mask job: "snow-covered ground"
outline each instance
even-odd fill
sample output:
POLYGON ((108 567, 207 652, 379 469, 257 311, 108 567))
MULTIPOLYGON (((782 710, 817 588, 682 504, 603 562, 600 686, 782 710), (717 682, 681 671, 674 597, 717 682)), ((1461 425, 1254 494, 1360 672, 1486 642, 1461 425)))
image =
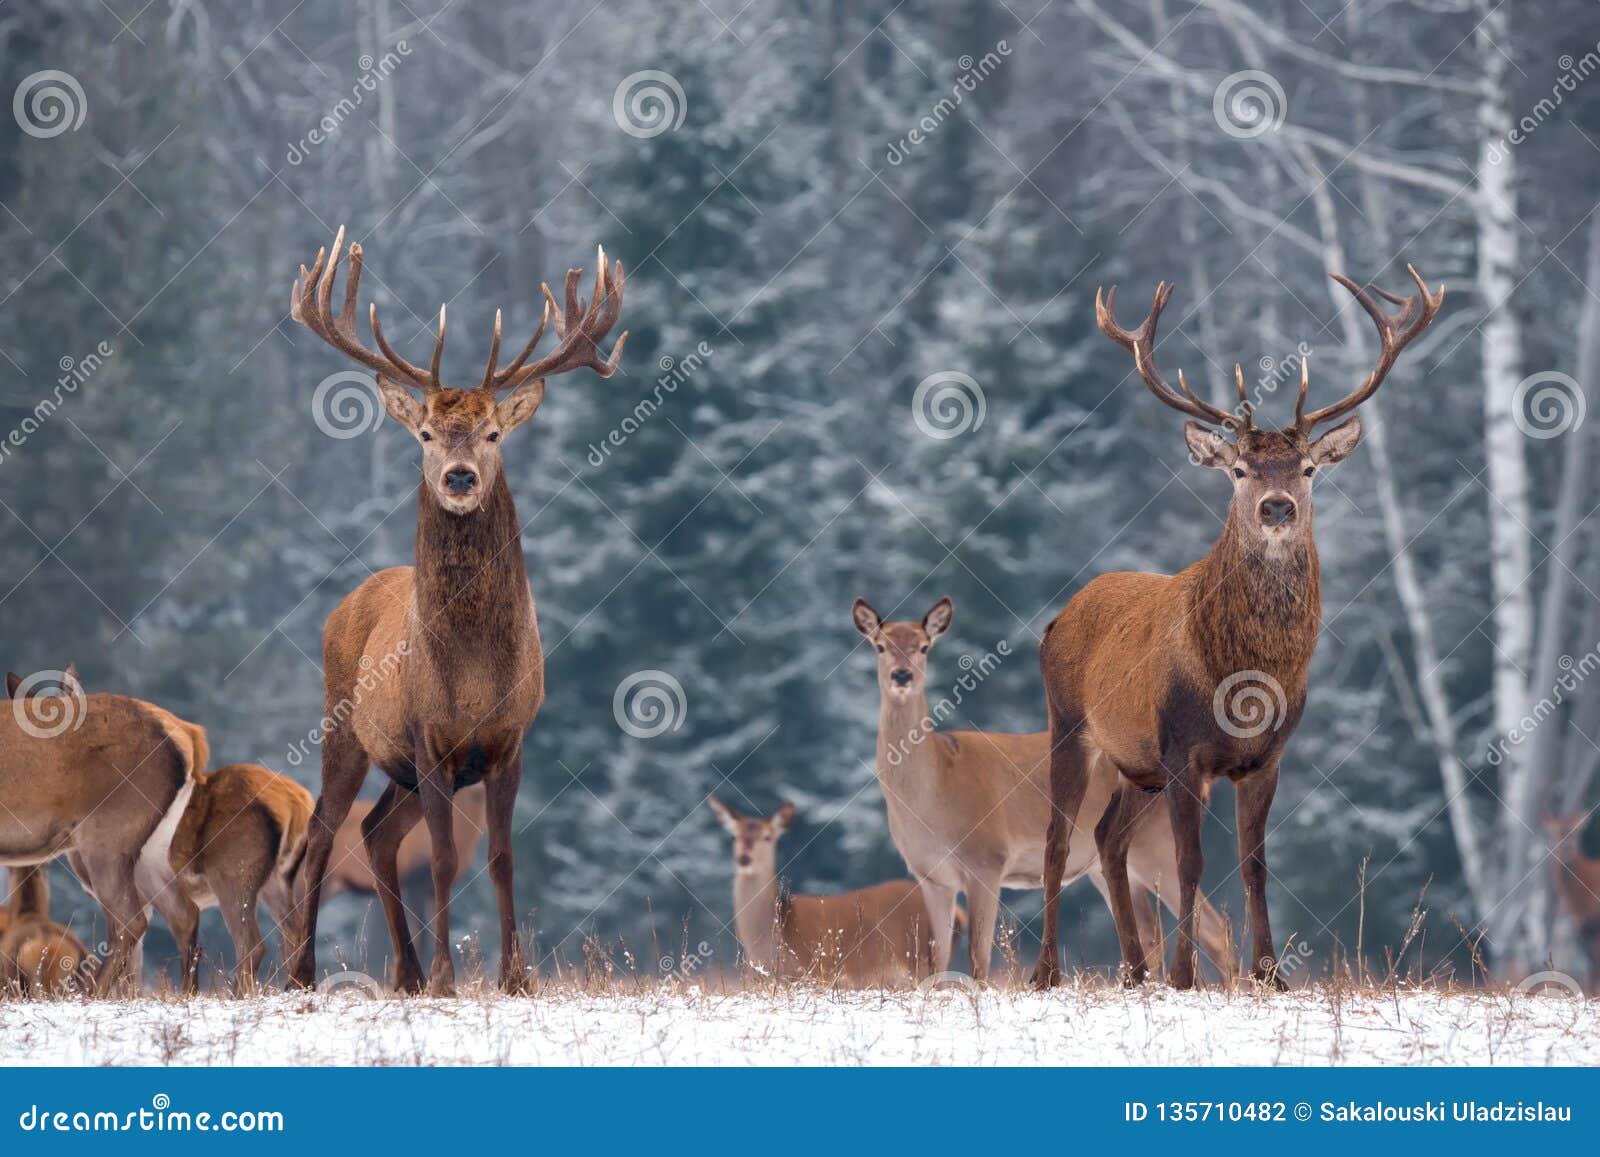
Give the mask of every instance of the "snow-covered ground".
POLYGON ((1212 990, 1181 994, 1153 985, 1132 994, 1101 985, 1041 995, 1023 991, 837 993, 817 990, 720 992, 668 985, 643 992, 600 994, 552 989, 537 997, 442 1000, 363 999, 352 995, 272 995, 245 1002, 214 998, 120 1002, 26 1001, 0 1002, 0 1064, 349 1065, 394 1064, 644 1065, 1272 1065, 1276 1064, 1457 1065, 1600 1065, 1600 1001, 1565 996, 1415 991, 1348 993, 1309 988, 1278 996, 1212 990))

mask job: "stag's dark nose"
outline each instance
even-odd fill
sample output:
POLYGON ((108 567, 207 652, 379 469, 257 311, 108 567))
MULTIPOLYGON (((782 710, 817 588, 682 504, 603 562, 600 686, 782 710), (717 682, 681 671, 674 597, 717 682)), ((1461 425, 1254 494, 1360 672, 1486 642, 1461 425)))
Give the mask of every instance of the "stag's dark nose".
POLYGON ((910 684, 914 678, 913 673, 908 669, 901 668, 893 670, 890 674, 890 678, 894 685, 900 687, 904 687, 910 684))
POLYGON ((1260 516, 1264 524, 1275 527, 1286 525, 1294 520, 1296 509, 1294 501, 1287 498, 1266 498, 1260 503, 1259 510, 1260 516))
POLYGON ((752 859, 749 854, 740 854, 736 860, 736 864, 740 867, 746 867, 750 866, 752 859))
POLYGON ((473 489, 477 481, 477 475, 472 469, 458 468, 447 471, 444 477, 446 486, 453 494, 467 494, 473 489))

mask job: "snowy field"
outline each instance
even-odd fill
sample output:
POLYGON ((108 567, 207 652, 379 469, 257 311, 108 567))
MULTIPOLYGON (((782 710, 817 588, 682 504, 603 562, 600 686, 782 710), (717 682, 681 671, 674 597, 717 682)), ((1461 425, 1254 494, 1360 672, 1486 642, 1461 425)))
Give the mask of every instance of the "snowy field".
POLYGON ((666 985, 641 991, 604 994, 552 988, 537 997, 412 1000, 319 994, 270 995, 250 1001, 149 999, 126 1002, 18 1001, 0 1003, 0 1064, 348 1065, 1040 1065, 1600 1065, 1600 1002, 1560 994, 1302 989, 1283 996, 1213 990, 1182 994, 1154 986, 1131 994, 1102 984, 1041 995, 1025 991, 840 993, 818 990, 720 992, 666 985))

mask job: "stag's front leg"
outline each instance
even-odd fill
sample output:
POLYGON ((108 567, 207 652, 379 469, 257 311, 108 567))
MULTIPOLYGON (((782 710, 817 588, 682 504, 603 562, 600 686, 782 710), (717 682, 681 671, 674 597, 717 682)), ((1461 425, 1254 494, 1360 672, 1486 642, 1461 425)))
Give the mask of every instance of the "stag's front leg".
POLYGON ((429 994, 436 996, 453 996, 456 987, 450 935, 450 899, 457 873, 457 856, 453 828, 454 809, 453 802, 454 773, 452 765, 436 762, 430 772, 420 778, 418 792, 431 843, 431 860, 435 908, 432 919, 434 951, 429 980, 429 994))
POLYGON ((486 780, 488 843, 488 867, 496 891, 500 928, 500 987, 504 992, 519 994, 530 991, 532 979, 525 962, 516 921, 512 840, 512 823, 521 774, 521 748, 519 742, 486 780))
POLYGON ((1268 873, 1265 846, 1267 820, 1278 782, 1278 764, 1275 760, 1270 766, 1239 781, 1236 788, 1236 809, 1241 873, 1246 893, 1247 911, 1251 929, 1252 974, 1257 980, 1272 984, 1282 992, 1287 986, 1278 974, 1276 955, 1265 892, 1268 873))
POLYGON ((1203 868, 1201 833, 1205 807, 1202 778, 1195 766, 1186 760, 1182 774, 1169 777, 1165 792, 1170 813, 1177 857, 1179 909, 1175 956, 1170 975, 1170 984, 1177 989, 1194 988, 1196 975, 1196 901, 1203 868))

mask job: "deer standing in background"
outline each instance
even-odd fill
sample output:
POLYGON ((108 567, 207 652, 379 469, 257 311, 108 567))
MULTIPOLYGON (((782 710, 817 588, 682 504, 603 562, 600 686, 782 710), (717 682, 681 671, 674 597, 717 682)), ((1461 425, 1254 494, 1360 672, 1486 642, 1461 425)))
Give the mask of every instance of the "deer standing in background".
POLYGON ((134 879, 141 860, 165 858, 203 763, 195 739, 203 747, 204 731, 148 703, 115 694, 85 695, 71 669, 61 681, 62 697, 38 696, 30 681, 9 675, 10 710, 0 710, 0 863, 14 868, 42 865, 59 856, 75 854, 80 879, 103 907, 109 950, 97 973, 97 990, 105 995, 127 982, 149 919, 134 879))
MULTIPOLYGON (((793 803, 785 803, 769 818, 742 817, 713 796, 706 801, 733 839, 735 928, 748 965, 763 975, 784 979, 804 978, 855 988, 913 983, 934 973, 927 906, 915 880, 897 880, 842 894, 823 896, 781 894, 777 880, 775 847, 796 816, 793 803)), ((960 924, 959 909, 948 916, 953 928, 960 924)))
POLYGON ((362 344, 355 330, 363 249, 352 243, 342 307, 336 316, 330 304, 344 240, 344 228, 292 289, 291 315, 329 345, 374 374, 386 411, 417 438, 422 448, 415 566, 390 568, 372 575, 340 603, 326 622, 323 645, 326 727, 322 750, 322 793, 316 804, 300 884, 305 934, 287 969, 293 984, 311 986, 315 971, 315 936, 320 894, 331 850, 370 766, 377 765, 391 780, 362 825, 396 955, 395 987, 408 993, 422 988, 422 972, 400 895, 396 853, 405 835, 422 819, 430 835, 435 908, 432 919, 434 951, 428 986, 436 995, 454 992, 454 968, 450 947, 450 893, 458 871, 451 799, 458 789, 482 782, 488 795, 489 870, 497 892, 501 947, 499 981, 506 991, 524 991, 529 983, 516 926, 510 825, 520 777, 522 737, 544 701, 543 659, 517 515, 501 462, 500 439, 533 416, 543 398, 546 378, 585 367, 608 379, 619 365, 626 332, 605 359, 597 347, 619 319, 624 285, 620 262, 610 274, 601 250, 593 300, 586 304, 578 293, 580 270, 568 271, 563 308, 544 286, 545 313, 534 335, 508 366, 498 370, 502 318, 497 312, 486 371, 476 389, 448 389, 439 379, 447 316, 442 306, 429 368, 411 364, 391 347, 380 329, 375 303, 368 312, 377 352, 362 344), (529 361, 549 322, 559 341, 551 354, 529 361), (372 668, 393 670, 370 689, 357 683, 372 668))
MULTIPOLYGON (((975 980, 988 978, 1001 888, 1041 888, 1050 811, 1048 731, 1022 734, 978 731, 934 731, 927 693, 927 655, 953 622, 953 601, 940 598, 921 621, 884 621, 864 599, 856 599, 851 614, 857 630, 875 646, 880 694, 877 772, 884 793, 892 838, 927 899, 935 931, 934 970, 942 973, 950 967, 949 913, 955 909, 958 893, 966 895, 970 923, 968 964, 975 980)), ((1140 823, 1129 848, 1132 881, 1172 906, 1177 887, 1176 854, 1169 822, 1154 809, 1140 823)), ((1216 968, 1225 979, 1234 975, 1233 955, 1225 920, 1203 897, 1200 901, 1200 936, 1216 968)), ((1116 771, 1107 761, 1096 760, 1073 824, 1081 831, 1099 817, 1115 789, 1116 771)), ((1093 849, 1080 841, 1064 871, 1068 881, 1087 874, 1104 897, 1107 890, 1093 849)), ((1160 941, 1160 926, 1149 903, 1134 906, 1142 942, 1152 950, 1160 941)))
MULTIPOLYGON (((346 890, 369 895, 378 893, 378 884, 361 844, 361 827, 374 804, 357 801, 336 837, 323 883, 322 894, 323 901, 346 890)), ((458 792, 454 799, 455 812, 452 829, 458 856, 457 883, 469 867, 486 825, 486 803, 484 789, 481 785, 458 792)), ((431 849, 425 827, 415 827, 401 842, 397 850, 397 874, 403 881, 431 863, 431 849)))
POLYGON ((1588 987, 1591 994, 1600 993, 1600 820, 1593 813, 1580 812, 1572 814, 1545 817, 1544 825, 1552 847, 1551 871, 1554 888, 1561 910, 1574 922, 1580 947, 1585 955, 1588 973, 1588 987))
POLYGON ((9 988, 58 995, 71 990, 83 976, 88 954, 80 940, 68 929, 50 918, 48 865, 38 864, 10 869, 8 901, 0 913, 0 994, 9 988))
POLYGON ((1280 757, 1304 710, 1308 670, 1320 629, 1320 572, 1312 525, 1312 478, 1357 448, 1362 420, 1351 413, 1378 389, 1403 349, 1433 321, 1443 303, 1411 268, 1418 293, 1407 298, 1376 291, 1399 312, 1393 316, 1366 290, 1335 274, 1374 321, 1381 343, 1376 365, 1362 385, 1333 405, 1306 414, 1308 376, 1304 360, 1293 425, 1279 432, 1254 428, 1241 368, 1235 367, 1240 413, 1231 413, 1198 399, 1180 373, 1177 391, 1157 371, 1153 354, 1157 323, 1172 289, 1163 282, 1140 329, 1127 331, 1114 320, 1114 288, 1095 305, 1099 328, 1132 354, 1141 378, 1158 400, 1198 421, 1185 423, 1185 438, 1194 461, 1229 474, 1234 494, 1223 530, 1207 557, 1176 575, 1112 572, 1089 582, 1047 628, 1040 649, 1050 722, 1052 815, 1048 834, 1045 937, 1033 980, 1037 987, 1057 982, 1058 896, 1069 849, 1069 828, 1089 788, 1091 762, 1102 755, 1118 769, 1121 780, 1095 832, 1130 984, 1143 981, 1148 969, 1132 910, 1127 868, 1129 843, 1145 812, 1164 796, 1177 845, 1180 910, 1170 982, 1181 989, 1195 981, 1195 911, 1202 866, 1201 825, 1212 782, 1222 776, 1235 783, 1239 855, 1252 939, 1252 974, 1281 988, 1266 899, 1265 825, 1278 780, 1280 757), (1315 427, 1342 418, 1342 422, 1315 439, 1315 427))

